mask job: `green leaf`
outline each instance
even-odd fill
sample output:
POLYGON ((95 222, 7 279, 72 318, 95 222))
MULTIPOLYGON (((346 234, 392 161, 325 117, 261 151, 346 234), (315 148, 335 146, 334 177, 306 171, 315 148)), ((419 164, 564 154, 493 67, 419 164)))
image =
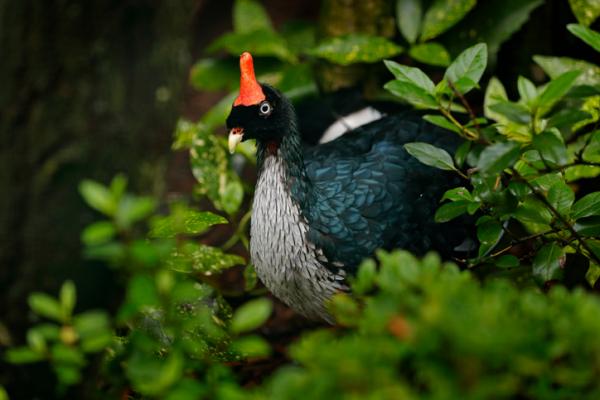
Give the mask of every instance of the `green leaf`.
POLYGON ((197 194, 208 197, 217 209, 226 210, 231 213, 235 212, 234 208, 239 206, 239 192, 236 182, 240 181, 239 176, 233 171, 223 142, 204 124, 208 124, 212 127, 222 124, 231 108, 233 97, 228 96, 208 113, 214 113, 211 117, 207 113, 203 118, 203 123, 193 124, 186 121, 179 121, 177 129, 184 129, 191 130, 190 151, 192 172, 198 183, 195 189, 197 194))
POLYGON ((34 327, 29 330, 34 330, 44 337, 44 339, 49 342, 52 341, 57 341, 60 337, 60 327, 53 323, 41 323, 43 324, 38 324, 34 327))
POLYGON ((110 329, 110 321, 107 314, 102 311, 88 311, 74 317, 73 322, 76 331, 81 341, 81 347, 84 352, 97 352, 102 350, 111 343, 113 339, 113 335, 110 329))
POLYGON ((346 293, 335 293, 327 303, 329 312, 334 316, 337 323, 343 326, 356 326, 360 316, 360 308, 356 300, 346 293))
POLYGON ((558 279, 562 276, 562 266, 565 261, 565 254, 563 249, 556 243, 550 243, 543 246, 539 251, 533 261, 533 276, 539 281, 543 283, 551 280, 558 279))
POLYGON ((249 358, 268 357, 271 353, 271 348, 269 344, 266 340, 259 336, 255 335, 251 335, 235 339, 230 346, 230 350, 243 356, 249 358))
POLYGON ((232 333, 237 334, 254 330, 264 324, 272 313, 272 309, 273 307, 271 301, 265 298, 260 298, 251 300, 238 308, 232 317, 230 328, 232 333))
POLYGON ((560 110, 551 116, 548 120, 546 125, 546 129, 555 128, 560 130, 567 129, 569 133, 573 127, 577 124, 582 121, 589 119, 592 116, 588 113, 580 110, 569 108, 564 109, 560 110))
POLYGON ((218 272, 236 265, 243 265, 246 263, 244 259, 237 255, 224 253, 220 248, 200 244, 195 242, 188 241, 180 245, 171 255, 167 261, 167 266, 175 271, 188 273, 193 272, 209 275, 218 272))
POLYGON ((63 322, 63 316, 61 306, 59 302, 54 298, 44 293, 35 292, 30 294, 28 298, 28 303, 33 312, 39 315, 59 322, 63 322))
POLYGON ((478 254, 480 258, 485 255, 493 248, 494 248, 502 236, 503 231, 502 226, 499 222, 492 218, 487 216, 485 216, 480 218, 477 222, 477 236, 480 242, 480 246, 478 254))
POLYGON ((500 102, 504 101, 508 101, 508 99, 505 88, 499 79, 493 76, 490 80, 486 89, 484 100, 484 115, 488 118, 497 121, 501 122, 505 119, 504 114, 498 113, 491 109, 491 106, 500 102))
POLYGON ((590 248, 593 253, 598 257, 600 257, 600 240, 586 240, 586 242, 590 248))
POLYGON ((221 195, 220 204, 224 211, 231 215, 235 214, 240 207, 244 197, 244 192, 242 184, 239 180, 230 180, 225 186, 222 194, 221 195))
POLYGON ((0 385, 0 400, 9 400, 9 398, 8 394, 5 389, 4 386, 0 385))
POLYGON ((315 45, 316 41, 316 28, 314 24, 308 21, 296 20, 292 20, 284 23, 280 31, 291 51, 296 54, 305 53, 315 45))
POLYGON ((60 290, 59 299, 63 317, 67 320, 69 319, 72 313, 76 303, 76 290, 75 286, 73 282, 67 279, 63 284, 60 290))
POLYGON ((447 69, 445 73, 445 78, 454 84, 458 91, 462 93, 466 93, 476 86, 482 76, 487 64, 487 45, 484 43, 480 43, 463 51, 452 63, 447 69))
POLYGON ((580 71, 581 73, 574 83, 578 85, 591 85, 600 84, 600 67, 588 62, 571 58, 563 57, 557 57, 534 55, 533 59, 544 71, 553 80, 566 72, 573 71, 580 71))
POLYGON ((420 32, 422 17, 422 9, 421 0, 396 0, 396 20, 399 30, 407 41, 411 44, 415 42, 420 32))
POLYGON ((589 236, 600 237, 600 216, 592 216, 594 217, 581 218, 574 224, 574 228, 580 235, 585 236, 589 236))
POLYGON ((193 87, 199 90, 233 90, 238 86, 239 78, 239 68, 236 62, 230 59, 226 60, 220 60, 208 58, 199 61, 194 64, 190 72, 190 82, 193 87))
POLYGON ((187 235, 196 235, 202 233, 208 228, 217 224, 224 224, 228 222, 224 217, 207 211, 202 212, 191 209, 179 204, 173 206, 171 215, 163 217, 156 217, 151 222, 152 229, 150 233, 151 237, 166 238, 174 237, 180 234, 187 235))
POLYGON ((444 150, 423 142, 414 142, 405 144, 404 147, 408 153, 419 160, 423 164, 444 170, 456 170, 451 156, 444 150))
POLYGON ((98 244, 85 248, 84 254, 86 258, 93 259, 105 260, 114 265, 118 261, 122 260, 126 254, 126 248, 124 244, 119 242, 108 242, 106 243, 98 244))
POLYGON ((21 364, 32 363, 41 361, 45 358, 44 355, 33 350, 28 347, 15 347, 7 349, 5 356, 6 361, 13 364, 21 364))
POLYGON ((27 342, 30 348, 34 351, 38 353, 43 353, 47 350, 47 346, 45 338, 40 332, 35 329, 30 329, 27 333, 27 342))
POLYGON ((564 214, 568 213, 575 199, 575 195, 571 188, 567 184, 562 181, 558 181, 550 187, 548 191, 547 198, 548 200, 554 207, 559 213, 564 214))
MULTIPOLYGON (((232 104, 238 95, 237 91, 233 91, 224 97, 214 106, 202 116, 200 124, 192 124, 192 132, 194 136, 193 139, 205 140, 207 135, 213 136, 211 130, 216 128, 225 124, 226 119, 230 112, 232 107, 232 104)), ((193 141, 193 145, 198 148, 204 147, 198 143, 198 141, 193 141)))
POLYGON ((467 188, 463 187, 456 187, 445 192, 441 200, 442 202, 443 200, 458 201, 462 200, 469 201, 474 201, 473 197, 467 188))
POLYGON ((587 26, 591 25, 600 15, 600 1, 596 0, 568 0, 572 10, 580 24, 587 26))
POLYGON ((189 378, 183 377, 173 386, 175 387, 169 389, 168 393, 164 399, 167 400, 188 400, 201 399, 206 393, 206 388, 204 382, 200 383, 199 381, 194 378, 189 378))
POLYGON ((431 42, 429 43, 418 44, 412 46, 409 51, 409 55, 414 59, 422 63, 435 66, 447 67, 451 62, 450 54, 448 52, 442 45, 438 43, 431 42))
POLYGON ((394 95, 402 99, 419 108, 434 109, 438 109, 438 103, 434 96, 421 87, 409 82, 405 82, 397 80, 388 82, 384 86, 385 89, 394 95))
POLYGON ((518 159, 520 152, 520 147, 517 143, 511 142, 499 142, 486 147, 482 152, 478 161, 477 168, 483 172, 489 174, 499 174, 506 168, 512 165, 518 159))
POLYGON ((384 63, 387 68, 393 74, 397 81, 413 84, 414 85, 425 90, 429 94, 433 95, 435 89, 435 85, 425 73, 418 68, 402 65, 390 60, 385 60, 384 63))
POLYGON ((591 133, 590 134, 589 141, 582 154, 582 160, 590 162, 596 162, 596 163, 600 162, 600 129, 591 133))
POLYGON ((111 332, 106 331, 104 332, 99 332, 95 335, 85 339, 81 340, 81 350, 87 353, 97 353, 102 351, 106 349, 113 341, 113 336, 111 332))
POLYGON ((573 206, 571 215, 573 219, 578 219, 591 216, 600 215, 600 192, 594 192, 585 196, 577 201, 573 206))
POLYGON ((52 346, 51 351, 51 356, 53 361, 57 363, 64 364, 69 364, 72 366, 82 366, 85 364, 85 360, 84 356, 80 350, 74 347, 68 346, 61 343, 57 343, 52 346))
POLYGON ((454 201, 454 202, 443 204, 436 212, 434 218, 435 222, 442 223, 447 222, 467 212, 468 206, 473 203, 466 201, 454 201))
POLYGON ((518 76, 518 91, 522 101, 526 104, 530 105, 534 103, 537 97, 537 90, 534 84, 528 79, 522 76, 518 76))
POLYGON ((94 181, 88 180, 83 180, 79 186, 79 192, 89 206, 108 216, 113 216, 117 205, 111 193, 106 186, 94 181))
POLYGON ((256 286, 258 282, 258 279, 255 268, 253 264, 249 263, 244 269, 243 278, 244 276, 244 287, 245 291, 249 291, 253 290, 256 286))
POLYGON ((566 27, 571 33, 579 38, 587 44, 594 48, 596 51, 600 52, 600 33, 594 31, 582 25, 576 24, 570 24, 566 27))
POLYGON ((594 262, 590 262, 590 264, 587 272, 586 273, 586 279, 590 286, 594 287, 597 281, 600 277, 600 266, 594 262))
POLYGON ((590 178, 594 178, 600 175, 600 167, 591 166, 583 165, 579 165, 577 166, 570 167, 565 170, 565 178, 567 182, 573 182, 581 179, 590 178))
POLYGON ((274 57, 282 61, 291 62, 297 62, 297 57, 292 53, 283 37, 273 30, 262 29, 249 32, 232 32, 224 34, 209 45, 206 51, 212 54, 220 50, 224 50, 231 55, 237 57, 242 53, 246 51, 250 52, 253 56, 267 56, 274 57))
POLYGON ((522 198, 530 194, 531 190, 525 183, 512 180, 509 184, 508 188, 511 193, 516 197, 518 198, 522 198))
POLYGON ((545 225, 549 224, 553 217, 550 211, 543 203, 533 196, 528 196, 518 207, 513 216, 522 223, 530 223, 540 225, 545 225))
POLYGON ((580 75, 580 71, 570 71, 562 74, 548 83, 538 97, 538 115, 543 116, 563 97, 574 84, 576 79, 580 75))
POLYGON ((147 396, 158 397, 173 385, 180 381, 185 365, 183 355, 178 351, 172 351, 167 356, 160 359, 150 353, 144 353, 137 351, 126 361, 126 374, 131 381, 135 390, 141 394, 147 396))
POLYGON ((494 260, 494 263, 497 267, 502 268, 512 268, 517 267, 521 264, 518 258, 512 255, 504 255, 494 260))
POLYGON ((80 338, 87 338, 93 336, 98 333, 109 329, 110 325, 110 321, 108 315, 103 311, 89 311, 76 315, 73 319, 73 324, 80 338))
MULTIPOLYGON (((293 102, 300 100, 308 96, 315 95, 319 92, 316 84, 312 66, 308 63, 285 66, 281 72, 281 79, 276 86, 293 102)), ((239 145, 238 148, 243 149, 239 145)))
POLYGON ((552 173, 547 173, 532 179, 530 179, 530 183, 535 187, 539 188, 543 191, 548 191, 555 183, 563 182, 563 178, 560 173, 556 172, 550 172, 552 173))
POLYGON ((69 386, 77 384, 81 379, 81 374, 79 366, 68 365, 61 363, 57 363, 59 364, 55 364, 53 369, 59 382, 61 386, 69 386))
POLYGON ((110 241, 116 234, 116 230, 114 226, 111 222, 107 221, 100 221, 89 225, 84 229, 81 235, 81 240, 85 245, 90 246, 106 243, 110 241))
POLYGON ((544 160, 548 163, 555 165, 564 165, 568 160, 566 147, 559 132, 555 132, 554 130, 548 130, 534 136, 532 144, 539 153, 543 160, 544 160))
POLYGON ((440 127, 460 134, 461 132, 462 134, 461 129, 449 121, 449 120, 442 116, 438 115, 424 115, 423 119, 435 125, 440 127))
POLYGON ((127 177, 121 173, 117 173, 113 178, 110 184, 109 189, 115 202, 119 201, 125 192, 127 185, 127 177))
POLYGON ((424 16, 420 41, 427 41, 439 35, 447 30, 463 18, 476 4, 476 0, 435 0, 424 16))
POLYGON ((403 49, 391 41, 379 36, 372 36, 364 34, 351 34, 344 36, 327 38, 318 44, 315 48, 310 51, 310 54, 327 60, 335 64, 344 65, 348 65, 358 63, 372 63, 395 56, 401 53, 403 49))
POLYGON ((143 311, 160 306, 160 300, 154 280, 151 276, 139 274, 133 276, 128 283, 126 295, 126 300, 119 311, 118 318, 120 321, 124 321, 143 311))
POLYGON ((503 119, 514 122, 518 124, 529 124, 531 121, 531 115, 529 109, 525 106, 523 104, 500 100, 489 106, 489 109, 497 115, 501 115, 503 119))
POLYGON ((487 42, 490 63, 495 63, 495 59, 501 45, 523 26, 527 21, 531 12, 543 3, 543 0, 486 0, 478 2, 477 6, 469 14, 468 18, 464 19, 452 30, 451 34, 445 35, 443 39, 450 54, 456 54, 466 47, 478 43, 487 42))
POLYGON ((259 30, 272 30, 273 28, 270 18, 262 5, 257 0, 236 0, 233 9, 233 26, 235 31, 241 33, 247 33, 259 30))
MULTIPOLYGON (((398 284, 403 281, 406 282, 416 283, 420 270, 418 261, 414 255, 406 251, 400 250, 395 250, 391 252, 387 252, 383 250, 377 250, 376 255, 379 260, 380 270, 376 280, 379 287, 384 291, 401 294, 402 292, 402 286, 398 284)), ((432 259, 433 262, 437 261, 432 259)))
POLYGON ((455 153, 454 157, 455 163, 459 168, 463 167, 464 164, 472 148, 472 142, 467 140, 466 140, 458 147, 455 153))
POLYGON ((115 222, 117 226, 123 229, 129 229, 133 223, 140 221, 149 216, 156 208, 156 201, 154 198, 146 196, 139 196, 125 195, 118 204, 118 205, 115 215, 115 222))
POLYGON ((377 267, 373 259, 365 259, 360 265, 357 272, 356 277, 352 282, 352 292, 359 295, 363 295, 373 289, 375 283, 375 279, 377 274, 377 267))

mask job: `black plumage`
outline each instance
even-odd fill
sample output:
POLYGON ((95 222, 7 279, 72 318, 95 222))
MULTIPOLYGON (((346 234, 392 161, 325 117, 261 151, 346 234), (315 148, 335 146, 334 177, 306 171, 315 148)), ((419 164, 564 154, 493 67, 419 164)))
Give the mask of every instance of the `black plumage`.
POLYGON ((432 248, 448 256, 464 237, 460 224, 438 224, 433 221, 434 214, 444 191, 459 184, 457 178, 452 174, 423 165, 407 153, 403 145, 410 142, 427 142, 446 149, 452 152, 458 144, 458 139, 451 133, 428 124, 415 111, 406 111, 399 114, 386 117, 354 130, 331 142, 303 150, 307 178, 311 183, 311 189, 304 197, 294 193, 308 221, 310 240, 322 247, 328 259, 341 263, 353 270, 362 259, 369 256, 378 248, 402 248, 421 254, 432 248))
POLYGON ((246 52, 241 58, 242 78, 240 94, 227 120, 230 148, 241 140, 256 139, 258 175, 251 229, 251 255, 259 276, 272 292, 292 307, 310 317, 330 319, 323 302, 337 291, 343 290, 346 277, 355 272, 360 262, 379 248, 402 248, 420 254, 433 249, 447 256, 466 238, 466 227, 460 222, 438 224, 434 222, 434 214, 444 191, 460 184, 453 174, 424 165, 408 154, 403 145, 412 142, 426 142, 453 152, 460 142, 456 135, 425 122, 420 113, 409 110, 385 117, 358 128, 330 142, 315 146, 304 146, 299 130, 295 110, 289 101, 274 88, 256 83, 250 56, 246 52))

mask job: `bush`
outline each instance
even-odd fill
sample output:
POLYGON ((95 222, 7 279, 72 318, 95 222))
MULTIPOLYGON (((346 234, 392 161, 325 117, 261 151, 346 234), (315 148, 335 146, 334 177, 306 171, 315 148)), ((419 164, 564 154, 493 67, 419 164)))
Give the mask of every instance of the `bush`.
MULTIPOLYGON (((596 191, 600 167, 600 68, 590 62, 562 57, 536 55, 532 58, 551 80, 542 84, 522 76, 505 86, 497 77, 486 78, 486 67, 496 62, 501 44, 522 26, 542 0, 477 2, 473 0, 439 1, 397 0, 396 9, 397 35, 383 17, 386 2, 375 1, 363 18, 377 20, 376 28, 353 32, 344 26, 338 35, 318 39, 314 24, 288 23, 277 32, 261 4, 253 0, 235 1, 233 30, 212 43, 206 51, 226 53, 197 61, 189 76, 196 89, 231 91, 196 123, 182 119, 177 123, 173 148, 189 150, 196 197, 209 199, 213 211, 202 211, 183 201, 168 202, 127 192, 127 180, 118 174, 108 186, 88 179, 79 186, 83 200, 103 218, 81 232, 85 256, 113 267, 121 280, 123 292, 114 315, 105 310, 74 312, 77 298, 74 283, 65 282, 57 298, 37 292, 28 296, 31 309, 42 321, 27 332, 25 345, 8 348, 4 358, 14 364, 45 362, 57 377, 56 396, 68 397, 73 386, 88 383, 86 396, 182 399, 303 398, 553 398, 598 398, 600 366, 599 315, 600 301, 592 292, 600 275, 600 192, 596 191), (423 110, 424 119, 465 139, 454 156, 425 143, 408 143, 405 150, 427 165, 457 173, 465 183, 445 193, 435 217, 441 223, 467 213, 476 217, 477 256, 444 264, 434 252, 419 260, 405 251, 378 252, 375 260, 365 260, 352 281, 352 294, 338 294, 328 304, 338 324, 334 327, 311 327, 283 351, 263 325, 273 316, 273 303, 258 285, 252 265, 247 261, 249 209, 253 185, 244 181, 243 169, 254 164, 253 144, 243 143, 234 155, 228 155, 225 139, 219 133, 236 92, 238 54, 246 49, 254 53, 260 80, 276 85, 296 102, 315 96, 319 90, 365 83, 364 92, 369 99, 384 99, 423 110), (230 237, 218 246, 207 244, 206 235, 226 223, 232 228, 230 237), (243 288, 227 289, 217 280, 227 273, 244 280, 243 288), (247 368, 259 368, 258 377, 248 374, 247 368), (511 101, 507 93, 518 92, 518 100, 511 101)), ((600 52, 600 34, 588 27, 600 12, 585 1, 569 2, 580 23, 568 25, 569 32, 600 52)), ((336 2, 325 1, 324 16, 337 15, 336 2)))
POLYGON ((355 291, 375 293, 361 296, 358 300, 342 293, 333 299, 332 307, 338 319, 347 328, 336 330, 318 330, 305 335, 291 347, 290 354, 297 364, 278 371, 261 392, 266 398, 289 399, 314 398, 464 399, 487 398, 542 398, 546 399, 595 398, 600 394, 600 389, 596 377, 600 369, 600 341, 596 340, 600 323, 596 317, 600 309, 600 301, 581 290, 569 292, 560 286, 552 289, 547 295, 533 289, 520 290, 503 279, 482 285, 467 272, 462 272, 453 264, 442 264, 436 254, 429 254, 420 261, 402 250, 390 253, 381 252, 377 255, 380 267, 377 273, 371 260, 365 262, 353 287, 355 291))

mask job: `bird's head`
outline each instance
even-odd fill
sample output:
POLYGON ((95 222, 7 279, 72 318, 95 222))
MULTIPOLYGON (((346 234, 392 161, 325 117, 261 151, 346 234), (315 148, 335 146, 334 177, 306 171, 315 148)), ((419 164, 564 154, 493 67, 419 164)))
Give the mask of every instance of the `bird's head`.
POLYGON ((251 53, 245 52, 240 57, 240 92, 234 103, 226 122, 229 133, 229 149, 232 153, 239 142, 249 139, 255 139, 261 143, 278 145, 282 138, 287 133, 290 124, 294 117, 290 104, 278 91, 266 84, 261 84, 256 80, 251 53))

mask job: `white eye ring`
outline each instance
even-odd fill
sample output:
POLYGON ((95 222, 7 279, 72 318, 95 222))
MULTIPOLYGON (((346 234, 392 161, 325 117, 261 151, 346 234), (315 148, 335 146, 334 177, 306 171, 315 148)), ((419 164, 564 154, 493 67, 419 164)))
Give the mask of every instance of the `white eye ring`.
POLYGON ((259 113, 263 116, 267 116, 272 112, 272 108, 269 102, 267 101, 263 101, 259 106, 259 113))

